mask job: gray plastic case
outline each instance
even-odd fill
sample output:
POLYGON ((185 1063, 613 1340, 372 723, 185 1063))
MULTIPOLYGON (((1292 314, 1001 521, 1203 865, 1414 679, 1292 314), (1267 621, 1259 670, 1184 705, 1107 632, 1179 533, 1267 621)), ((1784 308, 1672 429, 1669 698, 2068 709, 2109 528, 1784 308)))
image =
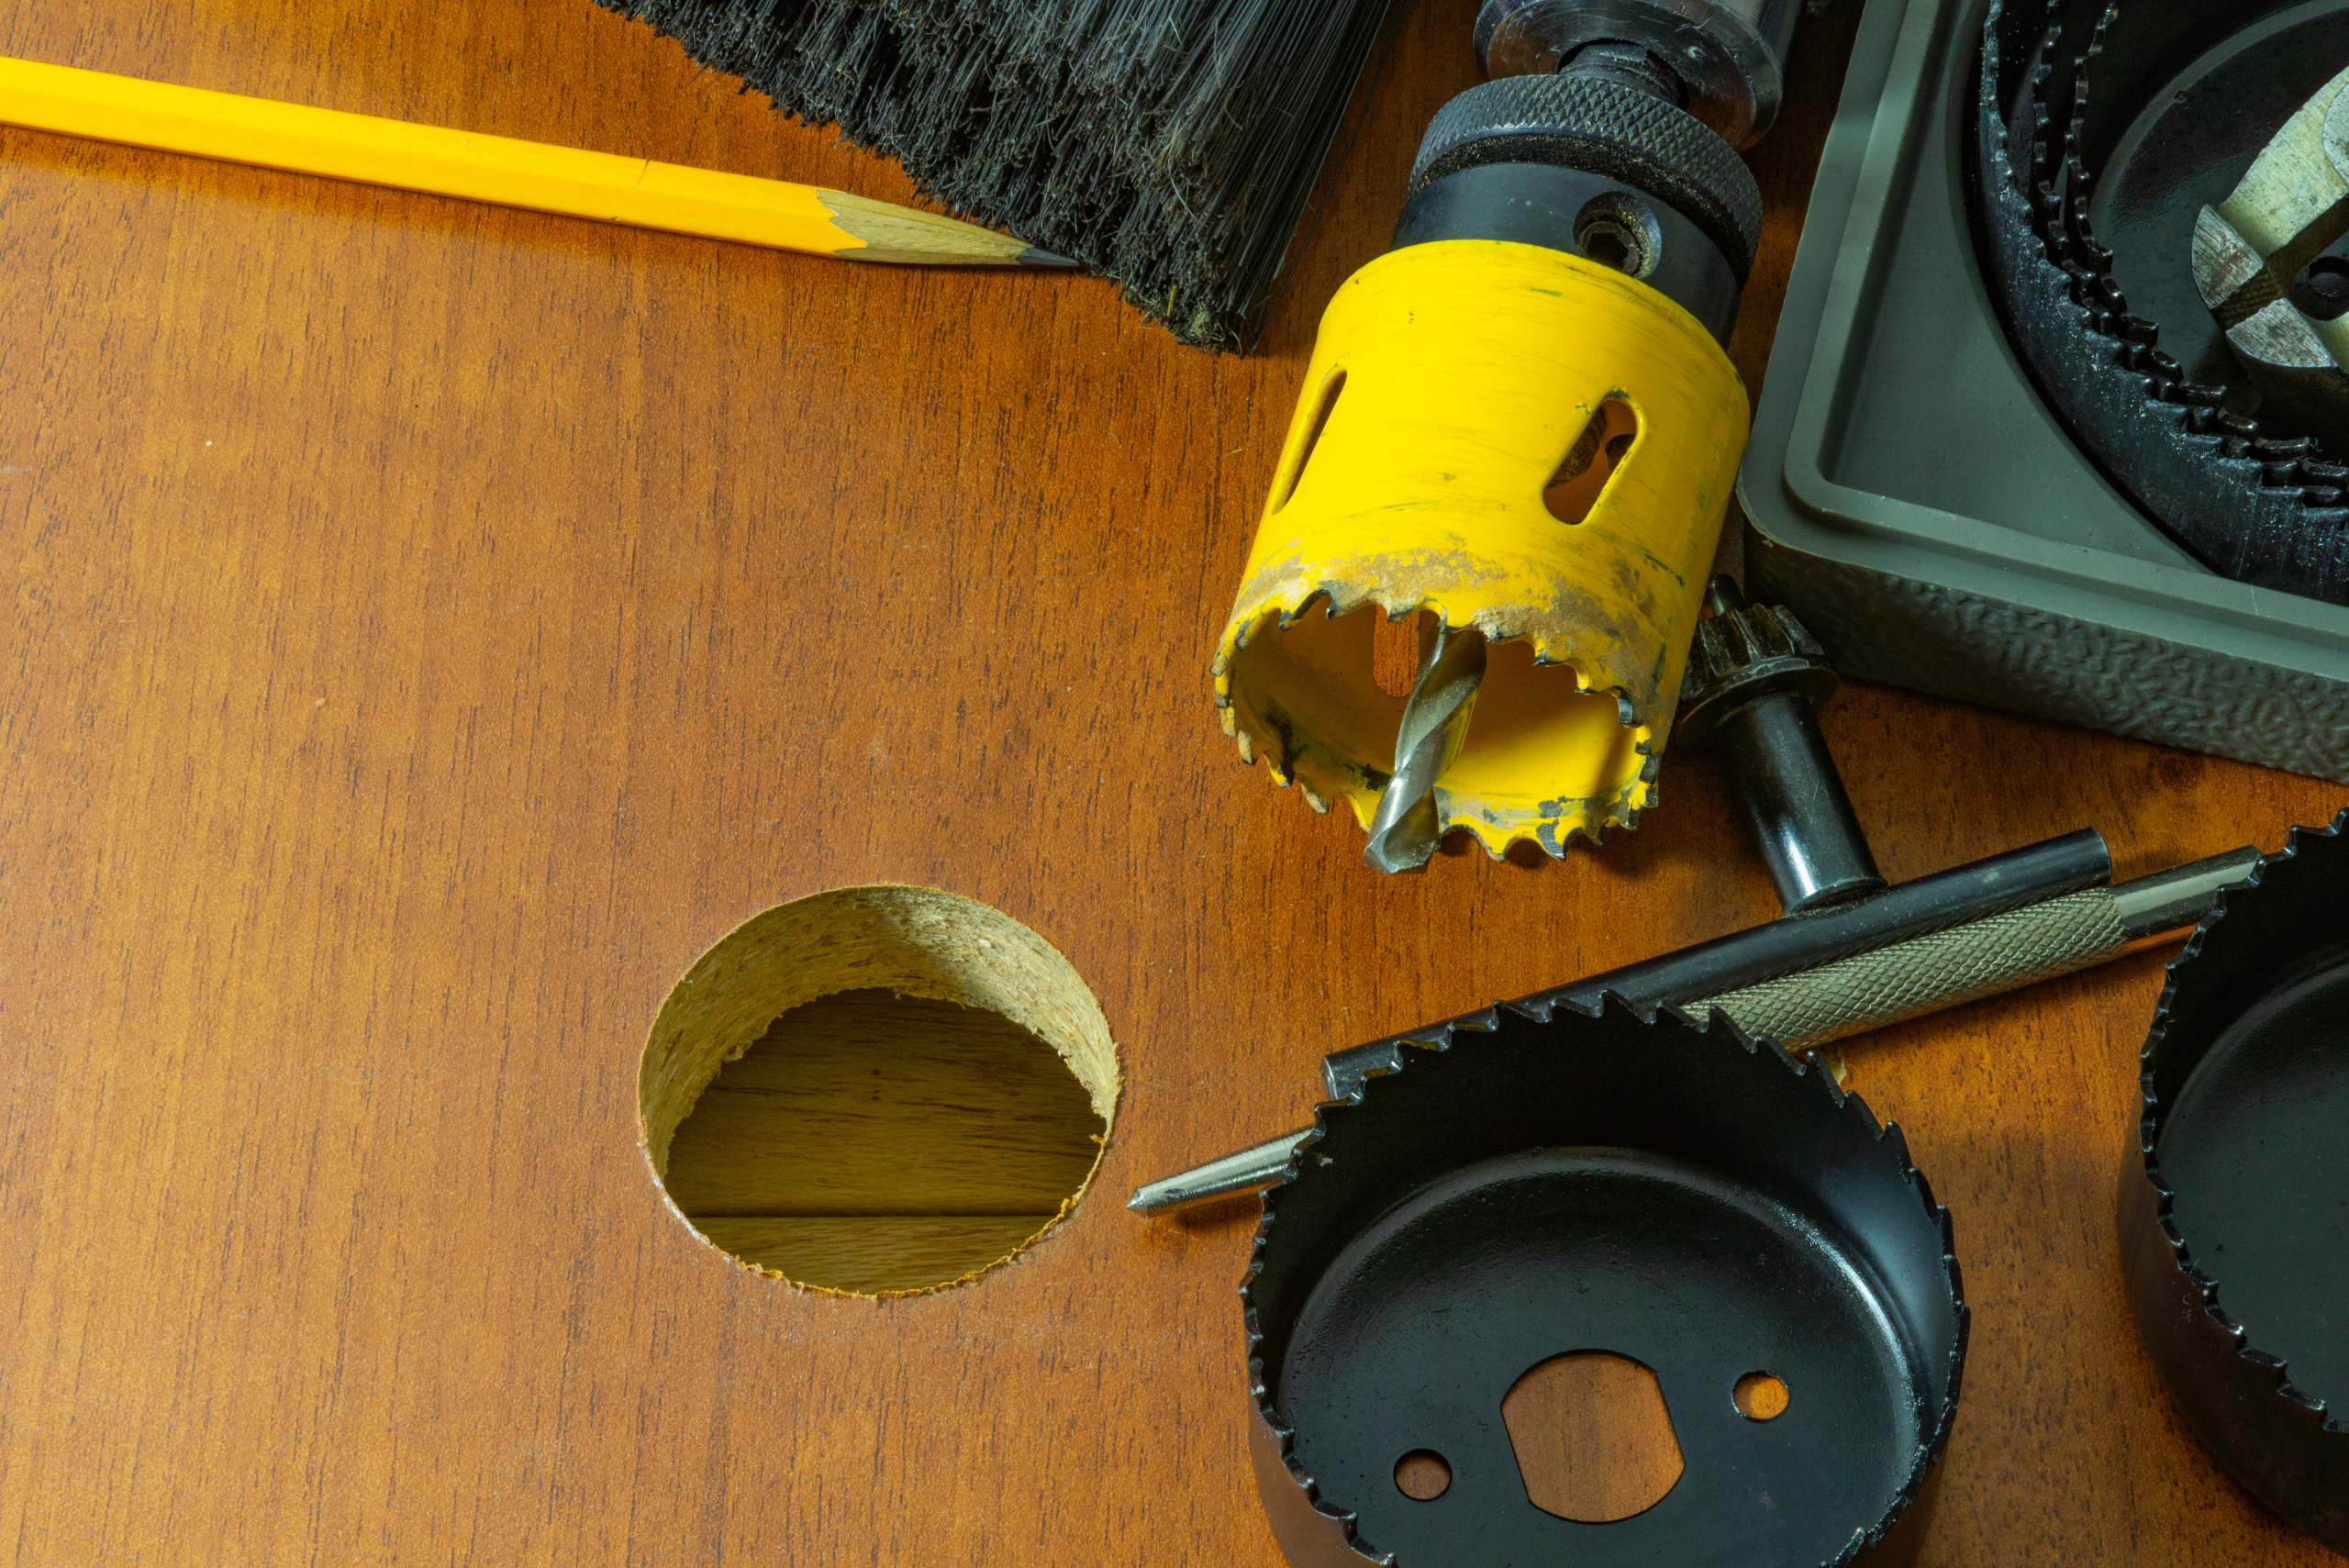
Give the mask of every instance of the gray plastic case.
POLYGON ((1986 0, 1869 0, 1820 165, 1738 485, 1751 593, 1792 606, 1848 674, 2349 783, 2349 608, 2225 580, 2199 565, 2121 494, 2069 438, 2009 345, 1977 261, 1963 163, 1986 0))

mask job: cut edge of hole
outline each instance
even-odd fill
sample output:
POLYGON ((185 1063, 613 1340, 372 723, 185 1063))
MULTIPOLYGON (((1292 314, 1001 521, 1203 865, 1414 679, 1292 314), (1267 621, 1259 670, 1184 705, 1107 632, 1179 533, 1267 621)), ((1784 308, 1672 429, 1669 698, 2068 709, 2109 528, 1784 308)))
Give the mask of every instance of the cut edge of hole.
POLYGON ((702 1222, 686 1216, 685 1223, 694 1229, 696 1239, 735 1266, 764 1279, 775 1281, 802 1293, 858 1301, 890 1300, 931 1295, 958 1288, 1004 1265, 1017 1262, 1069 1218, 1084 1188, 1069 1196, 1056 1214, 1038 1218, 1037 1228, 1005 1252, 972 1266, 953 1277, 921 1284, 862 1289, 800 1279, 774 1265, 733 1251, 701 1229, 702 1222))

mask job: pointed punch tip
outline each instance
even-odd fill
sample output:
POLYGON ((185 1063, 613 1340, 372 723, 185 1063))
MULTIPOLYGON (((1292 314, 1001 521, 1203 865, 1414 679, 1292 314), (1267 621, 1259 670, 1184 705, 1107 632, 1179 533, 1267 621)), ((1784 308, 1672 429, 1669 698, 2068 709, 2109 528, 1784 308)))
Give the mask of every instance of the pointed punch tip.
POLYGON ((1016 259, 1019 265, 1043 268, 1075 269, 1083 264, 1075 259, 1031 246, 1021 251, 1016 259))

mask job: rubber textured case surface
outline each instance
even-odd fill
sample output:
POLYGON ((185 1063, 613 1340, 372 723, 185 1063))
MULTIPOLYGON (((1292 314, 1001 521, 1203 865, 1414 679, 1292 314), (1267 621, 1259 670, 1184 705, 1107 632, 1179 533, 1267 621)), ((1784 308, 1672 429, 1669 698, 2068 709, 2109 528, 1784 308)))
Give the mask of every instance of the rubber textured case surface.
POLYGON ((1792 606, 1847 674, 2328 778, 2349 780, 2349 609, 2228 580, 2203 568, 2107 480, 2047 406, 2012 348, 1983 277, 1965 185, 1970 113, 1987 0, 1872 0, 1863 18, 1836 123, 1826 144, 1737 492, 1746 517, 1749 591, 1792 606))

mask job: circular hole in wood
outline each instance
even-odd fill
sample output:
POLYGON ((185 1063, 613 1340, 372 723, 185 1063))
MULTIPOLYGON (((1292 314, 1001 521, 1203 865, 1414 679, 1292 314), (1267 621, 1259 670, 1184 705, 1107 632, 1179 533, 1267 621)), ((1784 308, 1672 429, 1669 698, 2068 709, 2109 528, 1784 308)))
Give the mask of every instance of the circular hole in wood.
POLYGON ((1787 1408, 1790 1397, 1787 1384, 1771 1373, 1756 1371, 1741 1377, 1732 1390, 1733 1401, 1739 1412, 1755 1422, 1773 1420, 1787 1408))
POLYGON ((1434 1451, 1421 1449, 1406 1453, 1397 1463, 1394 1473, 1396 1485, 1404 1495, 1419 1501, 1431 1501, 1442 1496, 1450 1487, 1453 1477, 1447 1460, 1434 1451))
POLYGON ((1653 1372, 1639 1362, 1603 1351, 1583 1351, 1550 1358, 1523 1374, 1503 1398, 1502 1413, 1530 1501, 1547 1513, 1580 1523, 1608 1524, 1642 1513, 1667 1496, 1684 1471, 1684 1461, 1653 1372))
POLYGON ((853 1295, 901 1294, 955 1284, 1017 1253, 1066 1215, 1083 1192, 1108 1134, 1120 1083, 1116 1052, 1097 1003, 1066 961, 1031 930, 985 905, 932 889, 865 885, 821 893, 767 910, 720 940, 674 987, 654 1024, 640 1069, 640 1140, 674 1206, 705 1238, 742 1262, 805 1286, 853 1295))

